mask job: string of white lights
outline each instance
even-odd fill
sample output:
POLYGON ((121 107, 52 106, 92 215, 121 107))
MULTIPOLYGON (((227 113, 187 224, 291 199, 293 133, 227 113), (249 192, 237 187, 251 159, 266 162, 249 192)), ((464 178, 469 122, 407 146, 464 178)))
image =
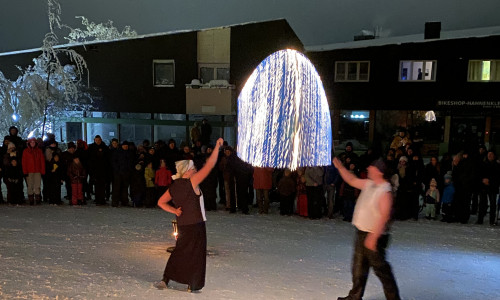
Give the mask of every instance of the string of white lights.
POLYGON ((264 167, 289 168, 293 170, 299 167, 310 166, 322 166, 331 164, 331 123, 328 102, 320 77, 311 62, 301 53, 295 50, 286 49, 276 52, 269 56, 256 68, 247 81, 238 98, 238 157, 254 166, 264 167))

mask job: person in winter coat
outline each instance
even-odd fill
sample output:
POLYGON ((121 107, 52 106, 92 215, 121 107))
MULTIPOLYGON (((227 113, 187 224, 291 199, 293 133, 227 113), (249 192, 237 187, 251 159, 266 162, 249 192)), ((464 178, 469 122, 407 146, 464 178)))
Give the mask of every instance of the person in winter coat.
POLYGON ((399 185, 397 193, 397 197, 394 205, 395 207, 395 218, 401 220, 408 220, 411 216, 411 204, 413 188, 413 172, 411 172, 411 168, 409 165, 407 156, 400 156, 399 161, 396 173, 398 176, 399 181, 399 185))
POLYGON ((471 215, 477 215, 478 211, 479 200, 481 191, 482 182, 481 174, 482 168, 487 159, 487 154, 488 152, 485 145, 480 145, 476 154, 471 156, 474 161, 474 165, 478 167, 477 168, 476 177, 474 181, 476 183, 473 187, 472 200, 471 211, 471 215))
POLYGON ((467 224, 470 217, 470 208, 472 195, 473 191, 474 181, 476 177, 476 166, 474 166, 474 161, 468 157, 467 153, 461 152, 453 157, 452 166, 452 173, 454 186, 456 191, 453 203, 453 207, 455 218, 455 220, 463 224, 467 224))
POLYGON ((420 211, 420 207, 419 198, 424 192, 424 187, 423 183, 424 173, 425 167, 421 158, 418 153, 414 153, 411 158, 410 165, 407 172, 410 172, 411 184, 411 191, 409 211, 409 216, 414 220, 418 220, 418 216, 420 211))
POLYGON ((296 192, 297 190, 297 212, 300 216, 304 217, 308 217, 308 201, 307 197, 306 180, 304 173, 305 169, 303 168, 298 168, 297 171, 296 192))
POLYGON ((164 152, 163 158, 165 158, 168 170, 172 171, 171 172, 175 170, 176 166, 175 167, 175 162, 182 159, 181 154, 178 148, 177 148, 175 140, 171 139, 170 139, 166 148, 164 152))
MULTIPOLYGON (((340 186, 340 190, 339 195, 342 200, 343 206, 343 217, 344 215, 343 221, 351 222, 353 216, 354 210, 356 203, 356 201, 360 193, 360 190, 353 187, 348 184, 343 180, 340 186)), ((352 162, 346 166, 350 173, 356 176, 355 170, 357 169, 356 165, 352 162)))
POLYGON ((95 201, 96 205, 105 205, 106 203, 105 194, 106 196, 106 184, 109 180, 111 167, 109 163, 109 147, 104 143, 99 135, 95 135, 94 142, 89 146, 88 153, 88 171, 90 178, 90 182, 92 182, 94 186, 95 190, 95 201))
POLYGON ((14 205, 19 205, 24 204, 24 197, 23 186, 24 176, 22 168, 18 162, 18 158, 14 156, 10 159, 10 163, 6 168, 4 174, 3 180, 6 185, 7 189, 7 203, 14 205))
POLYGON ((443 196, 441 201, 442 205, 442 222, 452 222, 453 220, 453 208, 452 208, 455 191, 455 190, 454 186, 452 182, 452 178, 451 174, 448 173, 444 175, 444 183, 443 196))
POLYGON ((234 156, 235 167, 234 168, 234 172, 236 187, 236 192, 238 204, 238 208, 240 209, 243 214, 249 214, 250 195, 249 191, 249 187, 253 174, 253 167, 239 158, 238 156, 234 156))
POLYGON ((397 130, 397 134, 394 137, 393 141, 391 143, 390 148, 393 149, 399 149, 400 147, 404 147, 409 144, 411 144, 411 140, 407 132, 404 128, 400 128, 397 130))
POLYGON ((182 152, 181 157, 182 160, 193 160, 194 158, 194 154, 190 146, 186 145, 185 145, 182 152))
POLYGON ((292 174, 289 169, 285 169, 283 177, 279 180, 277 188, 280 196, 280 214, 289 216, 293 214, 293 210, 296 188, 296 183, 294 179, 291 175, 292 174))
POLYGON ((157 169, 154 178, 154 182, 156 189, 156 195, 160 196, 164 194, 172 182, 172 173, 167 167, 167 161, 164 159, 160 159, 160 166, 158 170, 157 169))
POLYGON ((144 161, 138 161, 135 165, 134 169, 130 177, 130 196, 132 203, 133 207, 142 207, 143 203, 145 199, 146 191, 146 185, 145 174, 144 161))
POLYGON ((487 211, 489 200, 489 224, 492 225, 496 224, 497 216, 497 195, 499 191, 500 179, 500 166, 497 161, 495 153, 492 151, 488 151, 487 158, 483 165, 481 173, 481 186, 480 193, 479 210, 478 215, 477 224, 482 224, 487 211))
POLYGON ((128 206, 129 204, 128 193, 132 172, 134 168, 134 153, 129 150, 129 144, 127 141, 123 141, 120 148, 113 154, 113 187, 112 206, 117 208, 120 203, 122 207, 123 206, 128 206))
POLYGON ((212 128, 207 119, 203 119, 201 127, 201 140, 204 146, 210 144, 210 140, 212 132, 212 128))
POLYGON ((274 169, 272 168, 265 168, 255 167, 253 175, 254 181, 253 185, 256 191, 256 198, 259 211, 259 214, 267 214, 269 209, 269 192, 272 187, 272 177, 274 169))
MULTIPOLYGON (((217 211, 217 187, 218 179, 217 174, 218 170, 214 167, 202 183, 200 183, 200 187, 203 193, 204 197, 204 204, 207 211, 217 211)), ((213 150, 213 146, 208 146, 206 151, 204 163, 200 168, 205 165, 207 161, 212 154, 213 150)))
POLYGON ((308 214, 310 219, 320 219, 322 216, 322 209, 325 205, 325 200, 323 192, 323 178, 324 172, 322 167, 306 167, 305 171, 306 185, 308 204, 308 214))
POLYGON ((153 169, 155 170, 159 169, 160 165, 160 159, 158 154, 155 148, 153 147, 149 147, 148 149, 147 147, 147 152, 145 156, 145 160, 147 161, 151 161, 153 164, 153 169))
MULTIPOLYGON (((425 185, 425 190, 428 190, 430 187, 430 182, 433 177, 435 179, 437 183, 437 187, 441 195, 444 187, 443 186, 443 178, 444 174, 441 173, 441 169, 439 161, 437 156, 432 156, 430 161, 426 166, 424 172, 423 182, 426 186, 425 185)), ((441 202, 440 202, 435 205, 436 213, 436 214, 440 214, 441 202)))
POLYGON ((425 213, 426 219, 431 219, 435 220, 436 216, 436 204, 440 202, 440 193, 437 187, 437 181, 433 178, 432 178, 429 185, 429 188, 426 193, 424 203, 425 201, 425 213))
POLYGON ((113 160, 114 154, 120 147, 120 145, 118 139, 114 138, 111 141, 109 148, 108 157, 109 161, 108 164, 110 168, 109 176, 106 182, 105 199, 106 202, 108 202, 112 196, 111 191, 111 187, 114 179, 113 178, 113 160))
POLYGON ((90 200, 92 191, 93 183, 88 181, 89 160, 89 156, 88 145, 84 140, 78 139, 76 144, 77 146, 76 155, 79 157, 80 161, 86 172, 86 176, 83 181, 84 204, 86 204, 86 200, 90 200))
POLYGON ((228 210, 232 213, 236 213, 236 201, 235 178, 234 174, 235 170, 235 156, 231 147, 227 146, 224 151, 224 155, 221 159, 219 166, 220 169, 223 173, 225 190, 226 200, 225 205, 226 203, 226 210, 228 210))
MULTIPOLYGON (((5 172, 10 165, 11 159, 16 158, 18 167, 21 168, 21 154, 16 149, 16 147, 14 143, 12 143, 9 139, 5 139, 4 142, 2 149, 1 147, 2 159, 2 164, 0 167, 0 174, 5 175, 5 172)), ((0 202, 4 203, 3 202, 3 196, 0 187, 0 202)))
POLYGON ((63 176, 65 183, 66 195, 66 199, 68 199, 71 203, 72 195, 71 178, 67 175, 68 173, 67 172, 69 165, 73 162, 73 158, 76 151, 76 146, 74 142, 69 142, 67 145, 67 150, 62 153, 61 156, 61 167, 63 176))
POLYGON ((359 158, 357 154, 354 151, 354 147, 352 142, 347 142, 345 147, 345 151, 339 154, 338 157, 340 160, 345 161, 347 157, 348 158, 349 158, 356 163, 359 158))
POLYGON ((144 174, 146 191, 145 204, 146 207, 151 208, 156 206, 156 202, 155 183, 155 171, 153 168, 153 162, 151 161, 146 163, 146 166, 144 174))
POLYGON ((68 167, 67 174, 71 178, 72 192, 72 198, 70 204, 73 205, 84 205, 83 184, 87 177, 86 171, 82 164, 78 155, 74 155, 73 161, 68 167))
POLYGON ((199 141, 201 138, 201 133, 200 129, 199 124, 198 122, 195 122, 193 127, 192 128, 190 132, 191 142, 192 140, 192 145, 195 145, 197 141, 199 141))
POLYGON ((28 141, 28 147, 23 151, 22 160, 22 164, 23 172, 26 178, 27 184, 28 197, 30 205, 41 204, 41 178, 45 173, 45 159, 41 149, 38 147, 37 142, 35 138, 30 138, 28 141))
POLYGON ((325 179, 325 188, 327 195, 327 214, 328 218, 333 219, 334 210, 336 199, 335 200, 336 195, 336 191, 338 186, 342 181, 339 173, 337 169, 333 164, 326 167, 324 179, 325 179))
POLYGON ((47 164, 46 175, 45 175, 47 187, 47 192, 48 200, 49 204, 62 205, 61 196, 61 186, 64 181, 64 177, 62 163, 60 159, 60 154, 56 153, 53 153, 52 158, 47 164))
POLYGON ((18 128, 14 126, 11 126, 9 129, 9 135, 5 136, 4 140, 7 139, 14 144, 19 151, 23 151, 25 147, 25 144, 20 136, 18 136, 18 128))

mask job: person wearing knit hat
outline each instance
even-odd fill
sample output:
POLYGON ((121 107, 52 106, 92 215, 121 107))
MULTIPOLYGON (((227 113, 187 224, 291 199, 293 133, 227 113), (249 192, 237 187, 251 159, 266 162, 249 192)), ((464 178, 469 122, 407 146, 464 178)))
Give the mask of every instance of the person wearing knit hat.
POLYGON ((175 214, 177 218, 178 234, 175 249, 171 254, 164 271, 163 279, 155 283, 154 287, 161 289, 167 288, 169 281, 173 280, 179 283, 188 284, 188 291, 199 291, 205 286, 207 240, 206 242, 206 235, 204 201, 199 185, 206 178, 217 163, 219 150, 223 142, 222 137, 217 142, 214 150, 204 166, 198 171, 194 165, 193 160, 181 160, 176 162, 176 168, 177 172, 173 177, 175 180, 166 192, 162 195, 158 201, 158 206, 168 212, 175 214))
POLYGON ((392 188, 389 182, 384 178, 385 163, 376 161, 367 168, 367 179, 361 179, 346 169, 342 162, 338 159, 334 158, 333 163, 346 183, 353 187, 361 190, 355 206, 352 224, 357 228, 352 265, 352 279, 353 285, 347 297, 339 297, 337 300, 362 299, 368 277, 370 266, 374 269, 375 273, 381 282, 387 299, 400 299, 398 287, 390 265, 387 261, 385 254, 389 239, 388 226, 391 216, 391 212, 393 203, 392 196, 392 188), (382 254, 378 256, 377 252, 382 254))
POLYGON ((442 222, 452 222, 453 220, 452 209, 452 205, 455 192, 454 183, 453 185, 451 171, 448 171, 444 176, 444 185, 443 194, 441 202, 442 207, 441 205, 442 222))
POLYGON ((430 220, 431 219, 435 220, 436 214, 436 204, 440 202, 440 194, 438 189, 437 188, 437 182, 435 178, 432 178, 429 184, 429 188, 426 193, 425 198, 424 204, 425 208, 425 215, 426 219, 430 220))

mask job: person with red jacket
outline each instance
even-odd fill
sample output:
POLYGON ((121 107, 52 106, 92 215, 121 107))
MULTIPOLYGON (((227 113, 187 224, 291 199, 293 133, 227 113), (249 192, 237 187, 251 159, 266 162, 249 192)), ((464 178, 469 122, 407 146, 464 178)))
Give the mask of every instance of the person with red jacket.
POLYGON ((164 159, 160 159, 160 168, 156 171, 154 179, 155 180, 156 192, 157 196, 159 197, 164 194, 172 182, 172 174, 170 170, 168 169, 166 160, 164 159))
POLYGON ((35 138, 29 138, 27 144, 27 148, 23 150, 22 161, 22 166, 24 175, 27 181, 27 185, 28 197, 30 205, 39 204, 41 203, 41 179, 45 172, 45 157, 41 150, 38 146, 35 138))
POLYGON ((269 208, 269 192, 272 187, 272 177, 274 170, 273 168, 265 168, 255 167, 253 175, 254 181, 253 185, 255 190, 256 190, 256 194, 257 202, 259 210, 259 214, 268 214, 269 208))

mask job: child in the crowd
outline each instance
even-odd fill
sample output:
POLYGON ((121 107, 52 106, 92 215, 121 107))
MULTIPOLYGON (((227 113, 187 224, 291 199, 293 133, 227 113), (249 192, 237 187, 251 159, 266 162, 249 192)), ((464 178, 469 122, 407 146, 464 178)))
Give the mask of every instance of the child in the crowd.
POLYGON ((47 194, 48 194, 49 204, 53 204, 60 205, 62 204, 61 197, 61 186, 64 181, 64 179, 62 171, 63 169, 61 164, 60 157, 58 153, 54 152, 52 158, 48 164, 46 172, 47 194))
POLYGON ((157 170, 154 179, 156 180, 154 181, 156 188, 156 192, 157 198, 161 197, 166 191, 171 184, 172 182, 172 175, 171 171, 167 168, 166 161, 165 159, 161 159, 160 162, 160 168, 157 170))
POLYGON ((71 180, 72 193, 72 197, 70 205, 83 205, 84 201, 83 188, 83 184, 86 178, 86 171, 82 164, 78 155, 74 155, 72 163, 68 167, 67 173, 71 180))
MULTIPOLYGON (((348 184, 344 181, 342 181, 339 194, 341 200, 343 204, 343 209, 344 221, 351 222, 352 220, 354 209, 357 199, 360 193, 360 190, 353 187, 348 184)), ((350 173, 354 174, 356 169, 356 164, 350 162, 345 164, 349 167, 348 168, 350 173)))
POLYGON ((157 202, 155 195, 155 172, 153 168, 153 162, 148 162, 146 166, 144 174, 146 191, 145 204, 146 207, 151 208, 156 206, 156 202, 157 202))
POLYGON ((130 192, 133 207, 142 207, 146 192, 145 168, 143 168, 144 161, 140 160, 135 166, 131 177, 130 192))
POLYGON ((304 217, 308 217, 308 202, 306 190, 306 179, 304 175, 304 170, 303 168, 299 168, 298 170, 297 168, 297 189, 296 187, 297 195, 297 212, 299 215, 304 217))
POLYGON ((293 215, 293 208, 296 188, 296 184, 295 180, 291 177, 291 171, 285 168, 284 175, 280 180, 277 187, 280 197, 280 215, 293 215))
POLYGON ((9 164, 6 169, 4 173, 4 178, 3 178, 7 188, 7 200, 9 204, 15 205, 19 205, 24 204, 24 197, 23 186, 24 176, 23 171, 21 167, 18 162, 18 158, 14 156, 9 159, 9 164))
POLYGON ((454 183, 453 185, 451 173, 450 175, 448 171, 448 173, 444 175, 444 185, 443 196, 441 200, 442 222, 452 222, 453 220, 452 209, 452 205, 455 192, 454 183))
POLYGON ((440 194, 438 189, 437 188, 437 181, 433 178, 432 178, 429 185, 429 188, 426 193, 425 198, 425 215, 426 219, 432 219, 434 220, 436 216, 436 204, 439 203, 440 199, 440 194))

